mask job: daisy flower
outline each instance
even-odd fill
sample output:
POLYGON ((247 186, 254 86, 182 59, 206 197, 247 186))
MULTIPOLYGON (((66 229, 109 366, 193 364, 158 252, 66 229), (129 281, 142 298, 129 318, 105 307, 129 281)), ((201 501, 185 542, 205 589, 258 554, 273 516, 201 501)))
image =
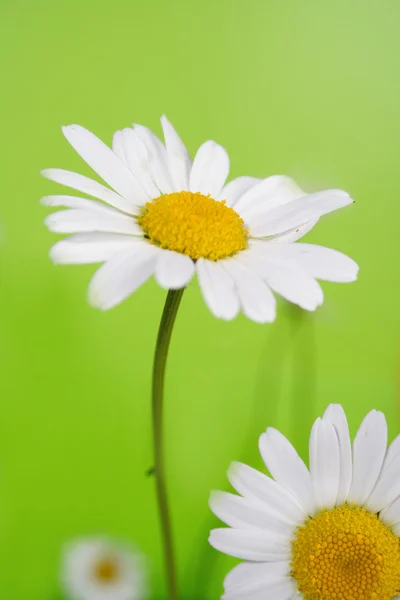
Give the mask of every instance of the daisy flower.
POLYGON ((96 199, 64 195, 47 196, 41 200, 47 206, 68 208, 47 217, 45 224, 53 232, 72 235, 56 244, 49 253, 55 263, 104 263, 95 274, 89 286, 89 301, 93 306, 106 310, 120 303, 153 275, 162 288, 174 290, 187 286, 196 272, 205 301, 214 316, 227 320, 234 318, 240 310, 249 318, 260 323, 274 321, 276 310, 273 291, 306 310, 315 310, 323 301, 323 293, 316 279, 347 283, 356 279, 358 268, 354 261, 339 252, 315 245, 294 243, 312 228, 321 216, 350 204, 352 200, 347 193, 333 189, 306 195, 288 176, 274 176, 263 179, 240 177, 226 183, 229 170, 229 158, 224 148, 210 140, 201 145, 192 161, 184 144, 167 118, 162 116, 165 145, 146 127, 138 125, 115 132, 111 149, 90 132, 78 125, 63 127, 64 136, 82 158, 110 187, 105 186, 85 176, 59 169, 43 170, 44 177, 96 199))
POLYGON ((329 405, 323 417, 315 421, 310 436, 308 469, 288 440, 272 427, 260 436, 259 446, 262 457, 272 478, 243 464, 235 463, 229 469, 229 480, 240 496, 216 491, 210 501, 213 512, 230 527, 211 531, 210 544, 222 552, 246 561, 235 567, 227 576, 224 583, 226 600, 304 599, 309 600, 390 600, 400 596, 400 435, 387 449, 387 427, 385 417, 381 412, 373 410, 363 420, 352 445, 345 413, 340 405, 329 405))
POLYGON ((62 563, 62 582, 63 590, 67 598, 73 600, 142 600, 147 598, 146 574, 141 555, 129 547, 103 538, 81 539, 68 544, 64 552, 62 563))

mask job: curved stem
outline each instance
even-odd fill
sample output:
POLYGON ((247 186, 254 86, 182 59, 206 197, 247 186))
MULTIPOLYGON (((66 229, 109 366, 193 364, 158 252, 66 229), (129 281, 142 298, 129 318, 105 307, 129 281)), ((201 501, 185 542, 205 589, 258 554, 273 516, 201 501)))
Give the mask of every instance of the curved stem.
POLYGON ((165 563, 168 584, 169 600, 178 600, 178 596, 171 525, 166 488, 165 478, 163 448, 163 407, 164 381, 166 362, 173 327, 184 289, 169 290, 165 304, 159 328, 154 358, 153 373, 152 401, 153 423, 154 471, 156 479, 157 498, 161 524, 165 563))

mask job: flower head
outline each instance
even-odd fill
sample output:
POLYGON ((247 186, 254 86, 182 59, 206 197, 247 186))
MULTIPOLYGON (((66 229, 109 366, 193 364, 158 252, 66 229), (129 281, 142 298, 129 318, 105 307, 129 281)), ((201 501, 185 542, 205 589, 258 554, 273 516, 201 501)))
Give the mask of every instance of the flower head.
POLYGON ((269 428, 259 439, 260 452, 272 478, 243 464, 234 463, 229 470, 229 480, 240 496, 219 492, 213 493, 210 502, 213 512, 230 527, 211 531, 210 543, 218 550, 246 561, 233 569, 226 578, 224 599, 228 600, 272 598, 276 600, 288 600, 292 598, 311 600, 390 600, 400 593, 400 435, 387 449, 387 427, 384 414, 373 410, 364 418, 352 445, 344 411, 340 405, 330 405, 322 418, 315 421, 311 431, 308 469, 288 440, 275 429, 269 428))
POLYGON ((111 150, 91 133, 78 125, 63 127, 64 135, 77 152, 111 188, 81 175, 60 169, 48 169, 42 172, 45 177, 97 200, 67 195, 46 196, 41 202, 47 206, 68 208, 47 217, 46 224, 51 231, 73 235, 52 247, 51 258, 56 263, 105 263, 94 275, 89 288, 89 302, 100 309, 109 309, 122 301, 153 275, 164 289, 185 288, 196 272, 206 304, 215 316, 229 321, 241 311, 256 322, 273 322, 276 313, 273 291, 307 310, 315 310, 323 301, 323 293, 316 279, 344 282, 356 280, 358 268, 354 261, 339 252, 315 245, 294 243, 312 228, 321 216, 352 203, 350 196, 341 190, 328 190, 307 195, 287 176, 274 176, 263 179, 240 177, 226 184, 230 160, 224 148, 210 140, 202 144, 192 162, 182 141, 169 121, 162 117, 165 145, 146 127, 138 125, 115 132, 111 150))
POLYGON ((72 600, 144 600, 147 596, 146 575, 142 558, 138 553, 131 548, 104 538, 93 538, 79 540, 69 543, 64 552, 62 566, 62 583, 66 597, 72 600))

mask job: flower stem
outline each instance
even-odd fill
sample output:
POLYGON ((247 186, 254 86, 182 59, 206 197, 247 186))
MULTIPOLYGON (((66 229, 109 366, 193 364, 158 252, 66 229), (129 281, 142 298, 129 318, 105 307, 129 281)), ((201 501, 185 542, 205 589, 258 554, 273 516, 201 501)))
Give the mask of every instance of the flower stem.
POLYGON ((180 304, 184 288, 177 290, 169 290, 166 300, 160 324, 155 352, 153 370, 152 404, 153 418, 153 430, 154 462, 158 505, 160 517, 164 552, 165 565, 167 573, 169 600, 178 600, 178 596, 171 525, 166 488, 165 478, 163 448, 163 408, 164 380, 166 363, 171 336, 177 312, 180 304))

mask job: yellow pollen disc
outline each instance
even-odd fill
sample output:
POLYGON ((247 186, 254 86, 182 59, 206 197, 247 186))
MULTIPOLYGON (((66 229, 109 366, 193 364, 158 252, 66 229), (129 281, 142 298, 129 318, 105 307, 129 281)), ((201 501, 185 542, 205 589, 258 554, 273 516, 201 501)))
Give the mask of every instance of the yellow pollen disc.
POLYGON ((307 600, 392 600, 400 591, 400 548, 399 539, 376 516, 362 508, 345 505, 321 513, 307 521, 305 525, 298 528, 293 542, 291 567, 293 577, 297 579, 299 589, 307 600))
POLYGON ((114 559, 110 558, 103 558, 97 562, 94 566, 93 573, 96 581, 102 584, 110 584, 114 582, 118 579, 119 575, 119 567, 117 563, 114 559))
POLYGON ((196 261, 201 257, 213 260, 217 260, 231 256, 247 247, 247 231, 244 226, 244 222, 234 210, 226 205, 226 201, 217 201, 210 197, 197 193, 183 191, 176 193, 166 194, 146 203, 141 215, 137 219, 138 223, 150 241, 162 248, 171 250, 186 254, 196 261))

